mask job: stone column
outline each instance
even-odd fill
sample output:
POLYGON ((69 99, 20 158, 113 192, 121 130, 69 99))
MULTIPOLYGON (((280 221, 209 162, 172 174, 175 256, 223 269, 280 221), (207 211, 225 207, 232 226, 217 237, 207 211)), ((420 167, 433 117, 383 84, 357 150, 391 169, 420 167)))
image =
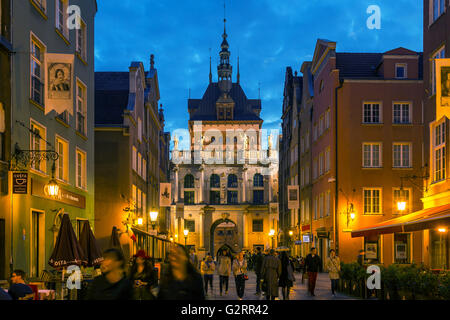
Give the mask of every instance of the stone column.
POLYGON ((248 217, 249 213, 247 209, 245 209, 243 213, 243 247, 246 249, 248 249, 248 234, 249 230, 248 225, 248 217))
POLYGON ((205 214, 203 210, 202 209, 199 213, 199 246, 200 248, 204 248, 204 216, 205 214))
POLYGON ((199 191, 199 203, 202 203, 204 200, 204 170, 203 166, 201 167, 200 168, 200 174, 199 191))

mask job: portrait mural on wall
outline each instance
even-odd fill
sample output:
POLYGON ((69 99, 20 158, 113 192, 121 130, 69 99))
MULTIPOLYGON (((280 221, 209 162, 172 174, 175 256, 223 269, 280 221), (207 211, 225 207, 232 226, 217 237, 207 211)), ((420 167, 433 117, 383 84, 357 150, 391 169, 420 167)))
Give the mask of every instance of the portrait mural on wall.
POLYGON ((45 57, 46 66, 45 71, 46 86, 45 88, 46 92, 45 97, 45 115, 54 110, 59 114, 67 111, 69 114, 73 115, 74 106, 73 102, 74 88, 74 55, 68 54, 59 54, 47 53, 45 57))
POLYGON ((435 59, 436 91, 436 119, 438 120, 445 116, 450 117, 450 58, 441 59, 435 59))
POLYGON ((450 67, 442 67, 441 70, 441 105, 444 106, 450 106, 450 67))

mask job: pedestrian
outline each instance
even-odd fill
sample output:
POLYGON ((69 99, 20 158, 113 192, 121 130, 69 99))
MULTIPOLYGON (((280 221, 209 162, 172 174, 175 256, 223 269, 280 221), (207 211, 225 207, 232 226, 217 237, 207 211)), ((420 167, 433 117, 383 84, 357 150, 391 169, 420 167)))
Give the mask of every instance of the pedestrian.
POLYGON ((190 260, 194 267, 199 268, 199 260, 194 247, 191 247, 190 252, 190 260))
POLYGON ((321 265, 321 261, 320 257, 316 254, 316 248, 312 247, 310 251, 310 254, 308 254, 305 260, 305 267, 308 277, 308 291, 310 292, 311 296, 315 296, 314 292, 317 278, 317 275, 320 269, 321 265))
POLYGON ((0 287, 0 301, 8 301, 12 300, 12 298, 4 289, 0 287))
POLYGON ((225 295, 229 294, 228 293, 229 277, 231 273, 231 261, 230 257, 229 257, 226 249, 223 249, 221 254, 218 259, 218 268, 219 280, 220 296, 222 296, 223 288, 225 285, 225 295))
POLYGON ((86 298, 88 300, 129 300, 133 298, 133 288, 132 283, 125 275, 125 259, 122 251, 116 248, 109 248, 103 254, 104 261, 102 261, 100 269, 102 274, 96 277, 89 286, 86 298))
POLYGON ((360 251, 359 249, 359 253, 357 257, 357 263, 361 266, 363 266, 364 262, 365 255, 365 251, 361 249, 360 251))
POLYGON ((243 251, 242 251, 238 253, 236 258, 233 263, 232 267, 233 273, 235 277, 235 281, 237 294, 239 300, 242 300, 244 295, 245 289, 245 281, 248 280, 248 276, 246 275, 247 269, 247 263, 244 257, 244 255, 243 251))
POLYGON ((256 291, 255 295, 260 295, 261 293, 261 286, 262 276, 261 278, 262 265, 264 257, 262 254, 262 250, 261 247, 257 247, 256 249, 256 253, 254 258, 255 264, 256 284, 256 291))
POLYGON ((13 300, 33 300, 34 296, 34 294, 31 288, 25 282, 26 275, 24 271, 19 269, 13 271, 11 275, 11 284, 9 289, 8 292, 12 299, 13 300))
POLYGON ((133 299, 138 300, 154 300, 156 297, 155 293, 157 289, 158 283, 158 277, 157 273, 154 268, 153 263, 150 262, 149 259, 144 250, 139 250, 133 257, 133 262, 130 270, 129 277, 133 285, 134 291, 133 299))
POLYGON ((204 278, 205 294, 206 295, 208 295, 208 284, 210 284, 211 291, 213 292, 213 277, 215 269, 215 264, 211 255, 208 255, 205 260, 202 263, 201 269, 203 273, 204 278))
POLYGON ((292 287, 295 280, 294 273, 294 266, 287 252, 283 251, 285 252, 282 252, 280 257, 281 263, 281 272, 279 280, 279 285, 282 289, 282 292, 283 300, 289 300, 290 287, 291 288, 292 287))
POLYGON ((264 259, 262 265, 261 276, 264 282, 266 297, 267 300, 275 300, 276 297, 278 297, 278 281, 281 274, 281 262, 275 255, 275 250, 271 249, 268 254, 264 259))
POLYGON ((163 271, 161 276, 160 287, 158 298, 160 300, 205 300, 205 297, 203 287, 203 281, 198 269, 194 267, 189 258, 189 254, 184 247, 174 244, 170 247, 169 256, 169 263, 163 271))
POLYGON ((326 266, 328 271, 331 282, 331 287, 332 295, 335 296, 335 291, 337 290, 337 286, 339 278, 340 266, 340 260, 338 256, 336 256, 336 253, 334 249, 331 249, 329 258, 327 260, 326 266))

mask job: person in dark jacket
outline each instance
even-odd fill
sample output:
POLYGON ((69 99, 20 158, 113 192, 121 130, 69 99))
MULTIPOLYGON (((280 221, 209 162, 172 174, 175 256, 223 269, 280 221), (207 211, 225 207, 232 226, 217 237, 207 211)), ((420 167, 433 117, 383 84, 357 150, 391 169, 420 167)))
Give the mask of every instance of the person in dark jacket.
POLYGON ((162 271, 159 294, 158 297, 159 300, 205 300, 205 296, 202 277, 198 271, 190 261, 188 252, 181 246, 175 244, 170 248, 169 257, 169 263, 162 271))
POLYGON ((289 300, 289 297, 290 289, 293 285, 294 279, 293 271, 294 273, 294 266, 287 252, 282 252, 280 257, 281 263, 281 274, 279 280, 279 285, 282 289, 283 300, 289 300))
POLYGON ((312 247, 310 251, 310 254, 308 254, 305 260, 305 268, 308 275, 308 291, 310 292, 311 296, 315 296, 314 292, 318 273, 321 268, 321 261, 320 257, 316 254, 316 248, 312 247))
POLYGON ((90 286, 89 286, 86 298, 88 300, 131 300, 133 297, 133 287, 131 282, 125 275, 125 259, 122 252, 116 248, 112 248, 106 250, 103 254, 104 259, 100 267, 102 274, 94 279, 90 286))
POLYGON ((275 250, 271 249, 268 256, 265 257, 263 261, 261 275, 264 280, 265 284, 266 300, 275 300, 278 295, 279 288, 278 287, 278 283, 281 272, 281 262, 275 255, 275 250))
POLYGON ((256 295, 260 295, 261 293, 261 281, 262 279, 261 274, 263 261, 264 257, 262 254, 262 252, 261 247, 257 247, 256 250, 256 254, 254 259, 255 263, 256 284, 256 295))
POLYGON ((11 275, 11 285, 8 292, 12 299, 15 300, 32 300, 34 296, 32 289, 25 282, 25 278, 26 276, 24 271, 22 270, 14 270, 12 274, 11 275))
POLYGON ((134 294, 133 299, 138 300, 152 300, 156 298, 151 291, 156 289, 158 285, 158 276, 155 270, 153 265, 150 261, 144 250, 139 250, 133 258, 133 263, 130 270, 129 277, 133 285, 134 289, 134 294))

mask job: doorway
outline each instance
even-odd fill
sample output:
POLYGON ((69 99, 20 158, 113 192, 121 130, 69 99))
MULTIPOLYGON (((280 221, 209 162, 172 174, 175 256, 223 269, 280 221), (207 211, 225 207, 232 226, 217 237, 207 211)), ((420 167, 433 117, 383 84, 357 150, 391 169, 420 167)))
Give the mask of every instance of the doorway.
POLYGON ((231 220, 227 219, 220 219, 215 221, 211 227, 210 234, 210 252, 213 256, 218 250, 217 249, 222 247, 226 245, 230 249, 230 253, 233 254, 237 253, 239 251, 238 238, 238 229, 236 223, 231 220))

